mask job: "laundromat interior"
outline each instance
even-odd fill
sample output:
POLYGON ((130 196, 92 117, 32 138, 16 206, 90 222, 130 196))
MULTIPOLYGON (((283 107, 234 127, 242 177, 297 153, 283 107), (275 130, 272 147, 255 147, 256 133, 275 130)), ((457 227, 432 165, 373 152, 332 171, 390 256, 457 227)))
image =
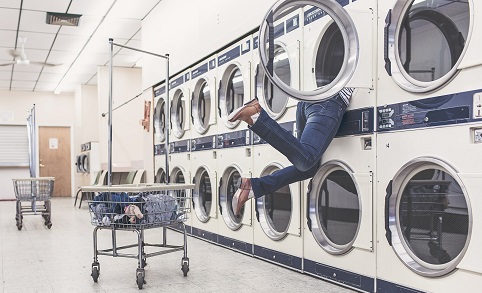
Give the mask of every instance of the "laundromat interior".
POLYGON ((0 0, 0 292, 324 292, 479 292, 482 282, 482 219, 482 31, 482 0, 246 0, 242 1, 108 0, 0 0), (291 136, 301 137, 297 108, 300 103, 324 103, 349 87, 353 92, 337 133, 322 156, 314 177, 289 184, 264 196, 248 200, 237 216, 231 203, 242 179, 270 176, 293 163, 242 122, 227 117, 252 99, 291 136))

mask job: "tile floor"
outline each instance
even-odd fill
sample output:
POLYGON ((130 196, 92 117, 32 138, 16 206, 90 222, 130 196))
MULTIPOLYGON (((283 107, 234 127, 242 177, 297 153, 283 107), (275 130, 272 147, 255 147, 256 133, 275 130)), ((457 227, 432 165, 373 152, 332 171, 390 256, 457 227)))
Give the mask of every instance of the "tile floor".
MULTIPOLYGON (((137 263, 134 259, 99 256, 101 271, 98 283, 94 283, 90 275, 93 256, 93 228, 86 208, 74 208, 72 199, 54 198, 52 202, 52 229, 48 230, 43 224, 43 219, 39 216, 25 216, 22 230, 18 232, 15 222, 15 202, 0 202, 0 247, 1 255, 0 277, 1 283, 0 292, 66 292, 70 293, 81 292, 119 292, 126 293, 139 291, 135 282, 135 274, 137 263)), ((348 289, 245 255, 244 255, 194 238, 188 237, 188 255, 190 259, 190 270, 187 277, 183 277, 180 267, 182 252, 177 252, 150 258, 146 269, 146 283, 142 292, 354 292, 348 289)), ((162 241, 162 229, 146 230, 146 242, 153 243, 162 241)), ((119 231, 118 244, 136 243, 136 233, 119 231)), ((103 229, 99 234, 99 246, 107 248, 111 243, 111 233, 103 229)), ((168 231, 167 236, 168 244, 182 244, 182 238, 180 233, 168 231)))

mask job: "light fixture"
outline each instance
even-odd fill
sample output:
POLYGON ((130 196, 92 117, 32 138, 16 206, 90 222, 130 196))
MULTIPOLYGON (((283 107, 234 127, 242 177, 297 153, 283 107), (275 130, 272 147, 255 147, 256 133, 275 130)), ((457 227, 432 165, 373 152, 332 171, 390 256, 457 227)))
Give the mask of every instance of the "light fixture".
POLYGON ((47 24, 56 25, 73 26, 77 26, 79 25, 80 17, 83 15, 77 14, 57 13, 51 12, 47 12, 46 18, 46 22, 47 24))

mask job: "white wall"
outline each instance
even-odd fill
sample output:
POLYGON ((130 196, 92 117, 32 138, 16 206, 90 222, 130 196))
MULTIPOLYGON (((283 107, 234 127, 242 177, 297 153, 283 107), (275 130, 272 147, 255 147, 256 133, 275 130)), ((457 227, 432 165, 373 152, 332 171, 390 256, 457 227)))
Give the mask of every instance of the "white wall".
MULTIPOLYGON (((0 113, 11 113, 8 118, 1 119, 0 124, 13 125, 26 125, 27 112, 32 108, 34 103, 36 106, 36 122, 38 127, 43 126, 62 126, 71 127, 71 151, 72 163, 75 156, 74 149, 74 133, 75 129, 74 114, 74 94, 63 94, 57 95, 47 92, 31 92, 9 91, 0 91, 0 113)), ((5 199, 15 199, 13 188, 12 179, 30 177, 29 168, 0 168, 0 200, 5 199)), ((72 167, 71 173, 74 174, 74 168, 72 167)), ((0 117, 7 117, 1 115, 0 117)))
MULTIPOLYGON (((113 171, 125 171, 144 168, 144 144, 149 142, 144 141, 145 137, 144 131, 139 121, 144 118, 144 98, 141 96, 113 111, 112 124, 112 163, 113 171)), ((98 67, 98 109, 97 122, 99 134, 101 167, 107 170, 108 156, 108 115, 102 118, 101 113, 108 113, 109 91, 109 67, 98 67)), ((142 93, 141 85, 142 81, 142 73, 141 69, 135 68, 122 68, 116 67, 113 72, 113 109, 142 93)))
MULTIPOLYGON (((202 58, 214 53, 227 44, 259 26, 266 12, 277 1, 273 0, 206 0, 202 1, 192 0, 162 0, 142 23, 142 49, 160 54, 170 53, 170 69, 171 75, 198 61, 202 58)), ((166 72, 165 61, 159 57, 144 56, 142 61, 143 67, 143 89, 151 86, 166 78, 166 72)))

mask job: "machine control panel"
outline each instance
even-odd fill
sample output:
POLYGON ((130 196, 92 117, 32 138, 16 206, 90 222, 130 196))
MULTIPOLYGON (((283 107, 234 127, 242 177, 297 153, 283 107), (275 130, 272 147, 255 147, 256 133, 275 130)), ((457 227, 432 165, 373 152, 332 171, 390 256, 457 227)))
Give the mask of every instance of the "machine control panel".
POLYGON ((216 135, 211 135, 213 136, 207 136, 194 139, 191 139, 191 150, 192 152, 197 151, 215 149, 216 147, 216 135))
POLYGON ((236 131, 228 133, 220 134, 217 137, 217 146, 216 148, 220 149, 225 148, 229 148, 249 145, 250 143, 250 131, 246 130, 239 130, 241 131, 236 131))
POLYGON ((189 139, 185 140, 170 143, 170 154, 177 153, 189 152, 190 150, 191 143, 189 139))
POLYGON ((434 97, 388 105, 381 106, 377 108, 377 123, 379 132, 440 126, 473 122, 482 119, 477 116, 478 112, 479 98, 478 94, 482 90, 477 90, 434 97))
POLYGON ((342 121, 335 137, 338 137, 350 135, 359 135, 366 134, 374 132, 374 108, 364 108, 347 111, 344 115, 342 121))
MULTIPOLYGON (((296 136, 296 125, 294 121, 290 121, 290 122, 279 123, 281 127, 295 136, 296 136)), ((253 141, 253 145, 266 144, 266 141, 265 141, 256 134, 257 133, 252 132, 253 141)))
POLYGON ((160 155, 164 155, 166 152, 165 148, 165 144, 158 144, 154 146, 154 154, 155 156, 160 155))

